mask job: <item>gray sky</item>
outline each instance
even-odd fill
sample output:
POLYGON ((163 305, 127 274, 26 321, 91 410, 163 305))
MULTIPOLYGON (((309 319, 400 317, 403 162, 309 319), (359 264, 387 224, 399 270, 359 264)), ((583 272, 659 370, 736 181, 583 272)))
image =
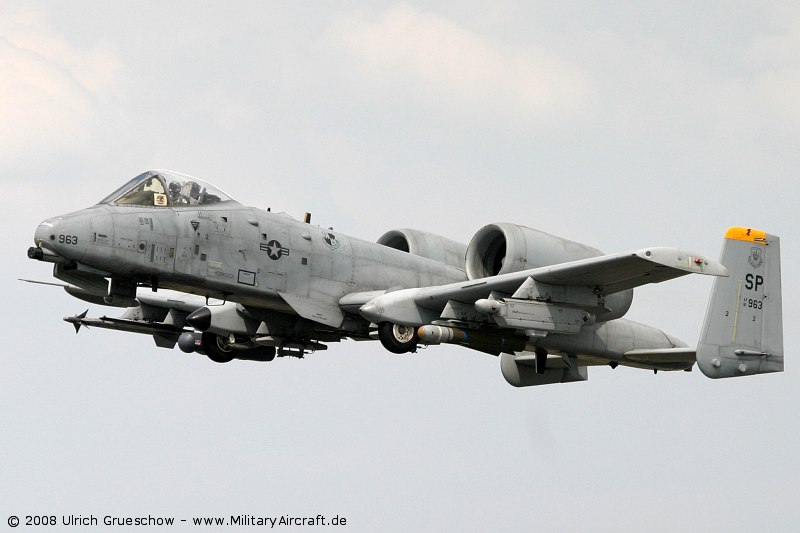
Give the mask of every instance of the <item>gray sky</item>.
MULTIPOLYGON (((0 3, 0 179, 4 188, 7 260, 1 264, 5 347, 0 364, 0 523, 10 514, 168 515, 183 518, 208 515, 344 515, 350 531, 528 530, 794 531, 800 518, 797 502, 800 382, 792 354, 798 345, 797 214, 800 144, 800 10, 794 2, 501 2, 373 3, 175 2, 6 2, 0 3), (150 337, 93 330, 76 335, 60 318, 87 308, 58 289, 19 283, 17 277, 49 279, 49 268, 24 258, 37 224, 48 217, 86 207, 147 168, 169 168, 209 180, 245 204, 312 216, 315 223, 370 240, 397 226, 426 229, 466 242, 483 224, 509 220, 617 252, 647 246, 682 246, 715 256, 728 225, 752 225, 782 237, 786 373, 715 382, 693 373, 651 373, 629 369, 591 368, 589 382, 517 390, 504 383, 496 358, 453 347, 432 347, 412 356, 392 356, 376 343, 343 343, 303 360, 215 365, 204 358, 156 348, 150 337)), ((638 290, 629 316, 696 343, 711 281, 685 278, 638 290)))

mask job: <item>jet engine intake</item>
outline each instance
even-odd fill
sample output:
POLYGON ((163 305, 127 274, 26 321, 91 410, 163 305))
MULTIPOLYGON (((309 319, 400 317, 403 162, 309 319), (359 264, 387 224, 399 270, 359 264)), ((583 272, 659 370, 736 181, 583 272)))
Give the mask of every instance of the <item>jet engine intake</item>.
POLYGON ((495 223, 483 227, 473 237, 466 251, 466 271, 469 279, 477 279, 599 256, 604 254, 598 249, 530 228, 508 223, 495 223))
POLYGON ((463 270, 465 261, 466 245, 438 235, 418 230, 403 228, 389 231, 382 235, 377 242, 382 245, 398 250, 437 261, 463 270))

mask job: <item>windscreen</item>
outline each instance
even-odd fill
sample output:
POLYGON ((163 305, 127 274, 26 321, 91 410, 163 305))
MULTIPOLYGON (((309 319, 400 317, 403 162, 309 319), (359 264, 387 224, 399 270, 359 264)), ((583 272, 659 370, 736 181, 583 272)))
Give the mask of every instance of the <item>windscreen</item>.
POLYGON ((169 171, 148 171, 136 177, 99 202, 121 205, 160 207, 186 207, 211 205, 223 202, 233 201, 229 196, 210 184, 189 176, 169 171))

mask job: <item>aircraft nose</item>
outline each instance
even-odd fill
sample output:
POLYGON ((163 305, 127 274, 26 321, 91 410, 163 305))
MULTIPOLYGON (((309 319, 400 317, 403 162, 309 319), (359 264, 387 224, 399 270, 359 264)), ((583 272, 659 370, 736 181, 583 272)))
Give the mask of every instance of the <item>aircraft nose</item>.
POLYGON ((54 254, 73 261, 81 261, 87 253, 88 246, 91 241, 91 220, 96 217, 96 213, 88 210, 81 211, 48 219, 39 224, 34 235, 34 240, 37 247, 44 249, 54 254))
POLYGON ((59 223, 62 217, 57 217, 48 219, 39 224, 34 235, 34 242, 35 246, 28 249, 27 254, 30 259, 55 263, 60 263, 69 264, 69 260, 59 253, 56 234, 57 236, 59 229, 59 223))
POLYGON ((57 226, 61 218, 62 217, 57 217, 48 219, 39 224, 35 232, 34 238, 34 242, 37 247, 47 246, 48 243, 52 243, 56 240, 57 226))

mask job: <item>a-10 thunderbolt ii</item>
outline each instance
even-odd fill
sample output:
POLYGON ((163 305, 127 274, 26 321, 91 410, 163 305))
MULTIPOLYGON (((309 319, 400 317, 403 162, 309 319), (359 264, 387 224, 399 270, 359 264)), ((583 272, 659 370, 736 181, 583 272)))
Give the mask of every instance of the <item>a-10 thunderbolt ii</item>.
POLYGON ((78 329, 86 325, 152 335, 158 346, 200 353, 219 363, 238 359, 264 361, 326 349, 326 342, 378 339, 389 352, 414 352, 418 346, 453 343, 499 357, 502 374, 511 385, 524 386, 587 380, 588 365, 620 365, 653 370, 690 370, 696 362, 705 375, 715 378, 783 371, 783 358, 779 238, 753 228, 731 227, 725 234, 720 261, 676 248, 654 247, 609 255, 591 247, 523 226, 506 223, 489 224, 478 230, 468 246, 428 232, 405 229, 389 231, 374 244, 280 214, 242 205, 212 185, 179 173, 157 170, 137 176, 92 207, 41 222, 28 257, 54 264, 54 275, 69 294, 92 303, 127 308, 120 318, 88 318, 85 314, 64 318, 78 329), (668 280, 692 273, 716 276, 699 342, 695 349, 657 328, 625 320, 636 286, 668 280))

